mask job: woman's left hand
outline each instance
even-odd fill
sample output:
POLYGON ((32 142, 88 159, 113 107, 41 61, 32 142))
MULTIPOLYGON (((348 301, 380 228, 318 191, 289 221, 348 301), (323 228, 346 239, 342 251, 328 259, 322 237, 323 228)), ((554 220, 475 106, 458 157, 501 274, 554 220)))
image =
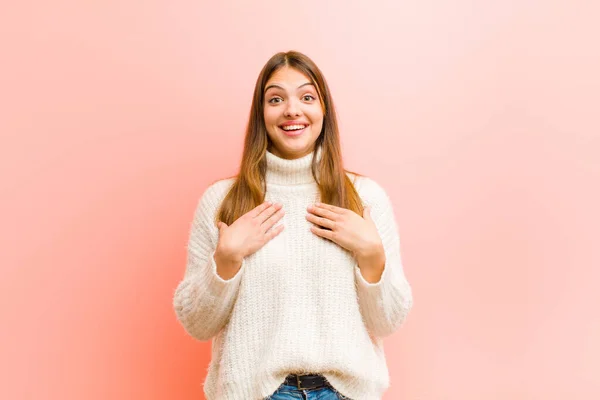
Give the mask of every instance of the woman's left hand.
POLYGON ((370 257, 383 252, 383 245, 375 224, 370 215, 370 207, 365 207, 362 217, 350 210, 327 204, 321 203, 317 203, 313 206, 308 207, 308 212, 306 219, 316 225, 311 227, 311 231, 319 236, 330 240, 351 252, 357 259, 370 257))

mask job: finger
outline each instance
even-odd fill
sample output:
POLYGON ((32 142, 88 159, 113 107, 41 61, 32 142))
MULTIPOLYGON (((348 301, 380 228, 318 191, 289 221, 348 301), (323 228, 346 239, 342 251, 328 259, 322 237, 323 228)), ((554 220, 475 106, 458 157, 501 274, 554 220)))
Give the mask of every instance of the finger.
POLYGON ((276 213, 272 214, 269 218, 265 220, 261 226, 262 226, 265 232, 271 228, 274 225, 282 218, 285 213, 285 211, 281 207, 276 213))
POLYGON ((284 225, 282 224, 268 232, 265 237, 266 237, 267 241, 271 240, 281 232, 284 230, 284 225))
POLYGON ((310 214, 307 214, 306 217, 307 220, 317 225, 333 230, 335 226, 335 222, 325 218, 318 217, 314 215, 310 214))
POLYGON ((257 221, 259 221, 260 224, 264 224, 267 220, 281 209, 282 209, 282 205, 278 203, 276 203, 269 207, 268 207, 264 210, 256 217, 257 221))
POLYGON ((315 205, 316 207, 325 209, 337 214, 342 214, 346 212, 348 210, 347 209, 328 204, 324 203, 315 203, 315 205))
POLYGON ((253 218, 257 217, 260 214, 266 209, 271 206, 272 203, 268 201, 266 201, 264 202, 249 212, 249 215, 253 218))
POLYGON ((334 212, 330 210, 324 208, 314 207, 310 207, 309 206, 308 211, 316 215, 335 221, 339 218, 340 214, 334 212))
POLYGON ((320 228, 316 226, 311 226, 311 231, 321 237, 334 241, 335 236, 335 232, 325 229, 320 228))

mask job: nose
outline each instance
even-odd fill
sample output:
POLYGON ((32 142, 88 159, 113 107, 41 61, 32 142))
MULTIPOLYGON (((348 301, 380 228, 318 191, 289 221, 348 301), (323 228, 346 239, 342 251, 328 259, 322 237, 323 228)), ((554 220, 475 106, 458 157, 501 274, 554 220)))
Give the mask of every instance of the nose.
POLYGON ((287 106, 283 114, 287 117, 295 117, 301 115, 301 110, 299 104, 294 99, 290 99, 287 103, 287 106))

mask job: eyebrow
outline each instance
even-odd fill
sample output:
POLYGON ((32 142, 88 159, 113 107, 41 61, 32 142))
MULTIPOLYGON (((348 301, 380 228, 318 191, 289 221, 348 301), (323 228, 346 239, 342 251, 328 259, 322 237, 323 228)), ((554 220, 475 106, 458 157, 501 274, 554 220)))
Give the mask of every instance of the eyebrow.
MULTIPOLYGON (((278 89, 284 90, 283 87, 280 86, 276 84, 272 84, 268 86, 267 86, 264 91, 266 93, 267 90, 271 88, 280 88, 278 89)), ((314 84, 310 82, 306 82, 298 87, 298 89, 299 89, 305 86, 309 85, 314 86, 314 84)))

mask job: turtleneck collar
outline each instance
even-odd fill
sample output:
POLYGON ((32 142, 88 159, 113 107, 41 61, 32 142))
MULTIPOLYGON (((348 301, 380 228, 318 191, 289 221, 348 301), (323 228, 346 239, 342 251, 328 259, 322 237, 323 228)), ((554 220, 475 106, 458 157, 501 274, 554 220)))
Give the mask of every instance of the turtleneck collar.
MULTIPOLYGON (((316 182, 313 177, 311 168, 314 152, 309 153, 301 158, 290 160, 279 157, 267 150, 266 157, 267 164, 266 177, 267 184, 290 185, 296 185, 316 182)), ((317 162, 321 160, 322 151, 321 147, 319 147, 316 154, 317 162)))

